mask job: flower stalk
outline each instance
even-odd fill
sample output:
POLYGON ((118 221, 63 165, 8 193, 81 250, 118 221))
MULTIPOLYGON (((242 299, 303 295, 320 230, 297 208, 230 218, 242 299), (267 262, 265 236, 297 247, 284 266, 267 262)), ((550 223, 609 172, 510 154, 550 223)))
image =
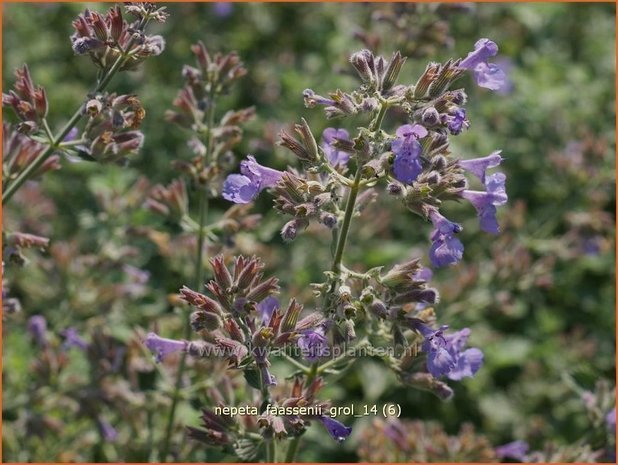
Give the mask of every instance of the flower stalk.
MULTIPOLYGON (((207 186, 198 186, 199 194, 199 216, 197 234, 197 251, 193 284, 195 289, 200 289, 203 284, 203 275, 204 271, 203 262, 203 253, 208 212, 208 191, 207 186)), ((182 378, 186 369, 187 361, 187 351, 181 354, 180 362, 175 380, 174 389, 172 396, 172 401, 166 425, 166 429, 160 459, 166 461, 169 451, 174 421, 182 385, 182 378)), ((206 151, 203 156, 203 163, 205 167, 209 161, 212 151, 213 138, 212 137, 212 129, 214 124, 215 104, 215 91, 211 90, 210 95, 207 122, 208 120, 208 129, 206 133, 205 140, 206 151)), ((191 334, 191 326, 188 316, 184 321, 183 338, 188 339, 191 334)))

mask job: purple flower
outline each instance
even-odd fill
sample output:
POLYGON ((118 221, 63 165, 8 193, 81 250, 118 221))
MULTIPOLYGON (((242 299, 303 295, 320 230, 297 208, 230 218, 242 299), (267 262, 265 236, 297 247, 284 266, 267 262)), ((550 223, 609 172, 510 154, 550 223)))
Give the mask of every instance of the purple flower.
POLYGON ((263 382, 268 386, 272 386, 277 385, 277 382, 275 376, 271 374, 266 365, 262 365, 260 369, 263 382))
POLYGON ((471 202, 474 207, 477 211, 477 216, 479 217, 481 230, 493 234, 499 234, 499 227, 496 217, 496 206, 504 205, 508 199, 505 188, 505 184, 506 176, 502 173, 494 173, 485 179, 486 192, 466 190, 460 193, 461 197, 471 202))
POLYGON ((351 434, 352 428, 350 427, 346 427, 345 425, 334 419, 326 416, 322 416, 318 418, 326 428, 331 437, 339 443, 342 443, 351 434))
POLYGON ((164 338, 163 338, 152 332, 149 332, 144 342, 145 346, 155 355, 155 360, 158 364, 167 356, 173 353, 182 351, 186 349, 187 343, 186 341, 180 341, 164 338))
POLYGON ((502 445, 495 448, 495 452, 499 459, 508 458, 514 459, 520 461, 525 461, 525 456, 530 446, 525 441, 520 440, 502 445))
POLYGON ((500 90, 506 83, 506 75, 498 66, 492 63, 488 63, 488 60, 496 55, 498 51, 498 47, 495 42, 485 38, 481 38, 475 44, 475 50, 471 52, 460 62, 459 67, 466 69, 472 70, 476 83, 481 87, 493 90, 500 90))
POLYGON ((39 346, 43 347, 47 345, 47 340, 46 335, 47 325, 46 320, 43 316, 39 315, 35 315, 30 317, 27 324, 27 329, 29 333, 34 340, 39 346))
POLYGON ((88 348, 88 343, 80 336, 75 328, 69 327, 61 333, 65 340, 61 347, 65 350, 67 350, 73 347, 75 347, 83 351, 88 348))
POLYGON ((75 127, 71 129, 68 134, 64 137, 63 142, 69 142, 74 141, 77 137, 79 133, 79 132, 78 128, 75 127))
POLYGON ((446 376, 450 379, 455 381, 460 380, 465 377, 472 377, 479 370, 483 363, 483 354, 478 348, 471 348, 463 350, 466 344, 470 334, 470 330, 466 328, 448 335, 444 334, 447 326, 442 326, 437 330, 433 330, 421 323, 415 325, 425 338, 421 350, 427 354, 427 368, 430 374, 436 378, 446 376))
POLYGON ((503 159, 501 156, 501 150, 498 150, 485 157, 466 160, 459 160, 458 165, 465 170, 470 172, 480 179, 481 183, 485 183, 486 174, 486 170, 490 168, 494 168, 500 165, 500 164, 503 159))
POLYGON ((509 58, 505 57, 501 57, 496 60, 496 64, 505 74, 505 82, 497 92, 498 94, 503 95, 507 95, 513 92, 515 86, 513 82, 510 78, 511 73, 512 75, 513 61, 509 58))
POLYGON ((336 105, 336 102, 332 99, 326 98, 322 96, 317 94, 311 89, 305 89, 303 92, 303 96, 305 100, 306 104, 308 104, 311 108, 317 104, 321 105, 332 106, 336 105))
POLYGON ((396 132, 397 137, 391 144, 391 149, 395 155, 393 167, 393 171, 395 178, 401 182, 408 184, 412 183, 422 171, 420 160, 422 149, 418 139, 425 137, 428 133, 426 129, 422 126, 417 124, 411 125, 400 126, 396 132))
POLYGON ((213 10, 216 16, 220 18, 225 18, 231 15, 233 11, 233 4, 230 2, 213 2, 213 10))
POLYGON ((326 128, 323 132, 322 137, 323 141, 321 146, 330 164, 335 167, 340 166, 345 166, 348 162, 350 157, 349 153, 339 150, 333 146, 333 144, 337 138, 347 140, 349 140, 349 135, 348 131, 344 129, 326 128))
POLYGON ((323 357, 329 354, 329 349, 325 334, 325 325, 321 325, 316 328, 305 330, 303 330, 297 342, 298 346, 301 350, 303 357, 310 362, 314 362, 323 357))
POLYGON ((462 243, 453 236, 462 230, 461 225, 451 222, 443 216, 436 210, 431 210, 430 216, 434 229, 431 236, 432 244, 429 254, 430 260, 435 267, 440 267, 455 263, 462 259, 464 247, 462 243))
POLYGON ((423 281, 427 282, 431 280, 433 276, 432 270, 426 267, 422 267, 416 272, 412 275, 413 280, 418 281, 423 281))
POLYGON ((615 434, 616 430, 616 409, 614 408, 607 414, 605 418, 608 429, 614 434, 615 434))
POLYGON ((466 117, 466 113, 465 109, 457 108, 453 115, 446 116, 447 127, 452 135, 459 135, 463 129, 469 127, 469 122, 466 117))
POLYGON ((257 310, 260 317, 261 325, 266 326, 269 324, 271 317, 275 309, 279 308, 280 305, 278 299, 273 296, 268 296, 257 305, 257 310))
POLYGON ((387 425, 385 426, 384 431, 385 435, 395 443, 399 449, 404 450, 409 450, 410 447, 407 441, 407 436, 408 432, 402 423, 396 418, 390 417, 387 425))
POLYGON ((224 183, 222 195, 225 199, 235 203, 244 204, 248 203, 254 200, 263 189, 274 186, 282 176, 283 172, 260 165, 253 156, 249 155, 240 165, 240 170, 242 174, 232 174, 227 177, 224 183))
POLYGON ((223 188, 223 196, 225 199, 238 204, 245 204, 254 200, 257 196, 259 192, 259 188, 258 185, 246 176, 238 174, 232 174, 227 176, 223 188))
POLYGON ((118 434, 117 430, 108 422, 104 419, 98 418, 97 422, 103 437, 106 442, 113 442, 117 440, 118 434))

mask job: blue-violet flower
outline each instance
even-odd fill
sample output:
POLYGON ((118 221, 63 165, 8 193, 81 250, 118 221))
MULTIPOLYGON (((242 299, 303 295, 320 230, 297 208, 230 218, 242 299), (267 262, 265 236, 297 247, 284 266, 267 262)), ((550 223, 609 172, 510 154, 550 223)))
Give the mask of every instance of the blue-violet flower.
POLYGON ((262 326, 267 326, 269 323, 272 315, 275 310, 280 307, 278 299, 273 296, 269 296, 257 304, 257 311, 259 315, 262 326))
POLYGON ((429 257, 433 265, 437 267, 441 267, 458 262, 462 258, 464 247, 460 240, 453 236, 462 230, 461 225, 450 221, 440 214, 437 210, 433 209, 430 213, 430 218, 434 227, 431 237, 432 243, 429 253, 429 257))
POLYGON ((163 338, 152 332, 149 332, 144 342, 145 346, 155 355, 155 360, 158 364, 167 356, 173 353, 185 350, 187 346, 187 342, 163 338))
POLYGON ((470 328, 465 328, 449 335, 443 334, 448 326, 442 326, 437 330, 433 330, 423 324, 419 324, 418 328, 425 338, 421 350, 427 354, 427 368, 430 374, 436 378, 446 376, 452 380, 460 380, 465 377, 472 377, 479 370, 483 363, 483 354, 478 348, 471 348, 463 350, 466 344, 470 334, 470 328))
POLYGON ((35 315, 30 317, 27 324, 27 329, 29 333, 34 340, 39 346, 43 347, 47 345, 47 340, 46 336, 47 324, 46 320, 43 316, 39 315, 35 315))
POLYGON ((487 169, 499 166, 503 159, 501 156, 501 150, 498 150, 485 157, 465 160, 458 160, 458 166, 478 177, 482 183, 485 183, 486 173, 487 169))
POLYGON ((224 183, 222 195, 225 199, 235 203, 244 204, 248 203, 254 200, 263 189, 274 186, 282 176, 283 172, 260 165, 253 156, 249 155, 245 161, 241 162, 240 169, 242 174, 232 174, 227 177, 224 183))
POLYGON ((62 344, 62 348, 65 350, 75 347, 81 350, 86 350, 88 347, 88 343, 80 336, 75 328, 69 327, 61 333, 65 339, 64 343, 62 344))
POLYGON ((336 420, 332 418, 325 416, 321 416, 319 419, 325 427, 332 438, 341 444, 351 434, 352 428, 348 427, 336 420))
POLYGON ((396 179, 404 183, 409 184, 413 182, 422 171, 420 160, 422 149, 418 139, 425 137, 428 133, 426 128, 418 124, 412 125, 408 124, 398 128, 396 132, 396 138, 391 144, 391 149, 395 155, 393 170, 396 179))
POLYGON ((349 153, 339 150, 333 146, 336 138, 340 139, 349 140, 349 135, 348 131, 344 129, 326 128, 323 132, 322 137, 323 141, 321 146, 328 161, 333 167, 344 166, 348 163, 350 157, 349 153))
POLYGON ((322 357, 329 355, 329 348, 325 333, 326 329, 324 325, 319 325, 318 327, 310 329, 304 330, 301 332, 297 342, 302 354, 305 359, 311 362, 315 362, 322 357))
POLYGON ((500 90, 506 83, 506 75, 497 65, 488 62, 489 58, 494 57, 498 51, 498 47, 496 43, 486 38, 481 38, 475 44, 475 50, 471 52, 459 63, 459 67, 466 69, 472 70, 475 81, 481 87, 493 90, 500 90))
POLYGON ((499 226, 496 217, 496 206, 504 205, 508 199, 505 188, 505 184, 506 176, 502 173, 494 173, 485 179, 486 192, 465 190, 460 193, 461 197, 469 201, 477 211, 477 216, 479 217, 481 230, 493 234, 499 234, 499 226))
POLYGON ((503 445, 495 448, 496 455, 501 459, 508 458, 520 461, 525 461, 525 457, 528 450, 529 446, 527 442, 521 440, 517 440, 503 445))

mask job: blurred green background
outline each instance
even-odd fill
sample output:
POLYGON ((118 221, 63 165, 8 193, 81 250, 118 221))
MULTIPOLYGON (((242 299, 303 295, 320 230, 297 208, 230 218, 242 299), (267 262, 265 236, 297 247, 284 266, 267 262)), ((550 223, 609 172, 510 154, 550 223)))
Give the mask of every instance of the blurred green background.
MULTIPOLYGON (((144 416, 135 427, 127 425, 115 399, 106 402, 105 414, 120 433, 118 444, 101 444, 91 422, 74 414, 75 408, 61 392, 65 383, 82 382, 87 360, 73 353, 63 374, 46 386, 38 385, 32 368, 36 353, 24 332, 29 315, 45 314, 52 332, 71 324, 87 332, 104 321, 113 336, 129 345, 136 328, 152 329, 156 322, 167 336, 181 336, 181 321, 165 297, 187 283, 193 266, 180 243, 172 242, 167 256, 150 241, 128 234, 127 227, 147 227, 174 233, 166 225, 129 199, 127 192, 140 175, 152 183, 167 183, 178 175, 170 167, 171 159, 189 159, 188 134, 164 121, 164 115, 182 84, 181 65, 194 63, 189 45, 201 39, 211 51, 238 51, 249 72, 218 106, 223 109, 256 106, 257 118, 247 125, 243 141, 236 151, 239 160, 251 152, 261 163, 281 169, 296 163, 292 155, 274 144, 278 130, 306 117, 316 135, 330 125, 355 126, 325 121, 320 110, 304 108, 301 91, 309 87, 320 93, 353 89, 358 83, 346 58, 368 44, 387 57, 397 49, 409 57, 399 82, 413 84, 428 62, 464 56, 479 37, 489 37, 500 45, 499 61, 512 82, 507 92, 493 93, 478 88, 465 76, 471 129, 451 142, 456 156, 481 157, 502 148, 510 203, 498 213, 503 233, 496 238, 482 234, 469 205, 448 206, 448 217, 463 224, 464 261, 454 268, 435 271, 433 283, 443 296, 436 310, 440 322, 472 329, 471 345, 482 348, 487 362, 476 378, 453 384, 455 398, 447 403, 403 385, 377 360, 363 359, 322 393, 336 404, 399 402, 406 418, 440 421, 447 432, 456 433, 464 422, 470 422, 495 445, 526 438, 535 450, 548 441, 567 446, 585 435, 590 426, 580 396, 600 379, 615 380, 615 4, 464 4, 460 5, 322 4, 181 4, 169 5, 170 20, 151 29, 164 36, 167 45, 163 55, 148 60, 138 71, 117 75, 110 88, 117 92, 138 94, 146 109, 144 150, 125 167, 68 162, 5 209, 4 228, 45 235, 57 246, 51 254, 30 254, 30 265, 7 273, 11 295, 21 298, 23 311, 3 323, 3 455, 5 461, 78 460, 151 460, 149 445, 156 444, 162 420, 155 407, 162 375, 144 368, 131 388, 143 397, 144 416), (127 279, 116 267, 96 267, 98 256, 102 263, 129 263, 150 272, 150 280, 137 296, 100 295, 127 279), (32 418, 55 422, 57 428, 32 429, 32 418)), ((61 128, 92 87, 97 73, 87 57, 74 56, 70 45, 71 21, 86 7, 103 12, 105 4, 5 4, 3 22, 3 91, 15 82, 11 70, 28 62, 34 81, 48 90, 52 128, 61 128)), ((290 245, 283 245, 278 233, 285 220, 272 210, 270 195, 261 195, 253 210, 264 215, 256 231, 238 235, 236 245, 241 252, 260 254, 282 282, 282 299, 298 295, 311 307, 309 283, 319 281, 325 263, 329 263, 328 232, 313 228, 290 245)), ((346 260, 360 269, 401 261, 402 257, 420 256, 427 262, 429 226, 383 195, 354 225, 346 260)), ((351 440, 339 447, 314 427, 310 431, 300 460, 356 461, 359 436, 371 423, 357 419, 351 440)), ((199 405, 208 401, 206 391, 197 391, 180 412, 185 424, 196 425, 199 405)), ((193 446, 181 460, 230 460, 193 446)), ((218 199, 210 211, 213 219, 222 214, 229 203, 218 199)), ((384 124, 392 130, 401 122, 395 115, 384 124)), ((287 370, 275 364, 275 374, 287 370)))

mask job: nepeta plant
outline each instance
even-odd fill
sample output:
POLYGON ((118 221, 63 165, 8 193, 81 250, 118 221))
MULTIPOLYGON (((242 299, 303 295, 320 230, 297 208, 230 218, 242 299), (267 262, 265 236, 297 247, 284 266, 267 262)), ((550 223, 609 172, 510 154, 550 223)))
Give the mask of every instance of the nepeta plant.
MULTIPOLYGON (((104 92, 117 72, 134 69, 148 57, 159 55, 166 44, 161 36, 146 35, 146 26, 152 20, 164 22, 167 16, 164 9, 151 4, 127 4, 126 11, 135 19, 131 23, 124 19, 120 7, 113 7, 104 15, 87 10, 73 22, 75 32, 71 37, 72 48, 77 55, 88 55, 99 70, 96 86, 69 120, 55 135, 52 131, 48 119, 49 107, 46 89, 35 85, 27 65, 15 71, 16 81, 12 90, 2 95, 2 106, 11 108, 20 122, 16 125, 3 124, 3 165, 2 204, 6 204, 26 181, 37 178, 47 172, 60 169, 60 154, 91 161, 120 163, 142 147, 144 135, 138 130, 146 112, 135 95, 119 95, 104 92), (77 126, 83 120, 87 120, 81 133, 77 126)), ((31 247, 45 248, 50 240, 35 235, 3 230, 3 261, 23 264, 25 260, 20 249, 31 247)))
MULTIPOLYGON (((279 144, 294 152, 303 168, 280 171, 264 166, 251 154, 240 164, 240 173, 227 176, 222 187, 222 197, 237 204, 250 204, 263 190, 272 190, 275 209, 287 219, 280 232, 285 241, 295 240, 311 223, 319 223, 332 232, 332 263, 325 265, 323 282, 313 284, 315 301, 304 305, 292 298, 284 305, 274 297, 279 293, 278 279, 263 276, 264 264, 256 257, 237 256, 229 266, 222 254, 210 260, 214 278, 206 284, 206 293, 202 293, 201 271, 197 270, 194 290, 184 286, 180 296, 195 309, 190 325, 200 337, 195 340, 170 340, 151 332, 144 342, 158 361, 177 351, 198 358, 224 357, 235 372, 241 371, 256 394, 249 399, 250 417, 225 417, 215 409, 204 408, 202 428, 188 427, 191 438, 235 452, 240 459, 253 459, 263 447, 266 461, 276 461, 278 448, 286 447, 285 461, 294 461, 301 437, 311 422, 321 423, 335 441, 343 442, 352 430, 329 414, 330 403, 317 397, 333 370, 347 366, 363 353, 383 358, 404 383, 430 391, 447 400, 453 393, 444 378, 456 381, 473 376, 482 367, 483 355, 479 349, 466 347, 471 330, 448 331, 448 325, 438 325, 433 307, 438 301, 438 291, 428 285, 433 273, 417 259, 358 272, 345 264, 345 252, 347 240, 354 240, 354 221, 363 221, 363 208, 380 194, 392 197, 432 226, 428 256, 433 267, 447 266, 463 259, 464 246, 457 236, 463 228, 443 215, 441 206, 450 201, 468 201, 476 211, 482 232, 498 234, 497 207, 506 203, 505 174, 487 172, 502 162, 499 150, 485 157, 465 160, 452 156, 448 140, 470 126, 464 107, 467 97, 464 90, 450 88, 469 69, 478 85, 495 91, 505 83, 505 74, 489 60, 498 53, 496 43, 481 38, 466 58, 430 64, 414 85, 396 84, 405 59, 396 51, 389 61, 364 49, 349 58, 363 83, 351 93, 338 90, 323 96, 308 88, 304 93, 306 107, 323 106, 327 119, 362 121, 358 128, 328 127, 318 142, 304 118, 294 126, 295 135, 281 131, 279 144), (278 355, 297 368, 292 384, 276 377, 269 367, 278 355), (407 116, 391 133, 382 127, 388 113, 394 110, 407 116), (466 172, 478 178, 479 188, 470 190, 466 172)), ((226 402, 220 397, 212 400, 219 408, 226 402)), ((193 101, 185 95, 182 102, 193 101)))
MULTIPOLYGON (((13 109, 18 121, 15 125, 3 124, 3 169, 2 202, 5 206, 20 189, 26 191, 27 183, 50 171, 61 169, 62 156, 75 160, 122 164, 142 147, 144 136, 139 128, 146 113, 137 95, 119 95, 106 91, 112 80, 119 72, 136 69, 147 58, 161 54, 166 44, 161 36, 148 34, 146 28, 151 21, 164 22, 167 17, 166 8, 147 3, 126 3, 124 17, 120 6, 113 7, 105 14, 87 10, 73 21, 74 34, 70 38, 75 55, 87 55, 98 70, 96 83, 77 110, 59 130, 53 132, 49 117, 54 108, 49 108, 46 89, 35 84, 27 64, 15 71, 16 81, 12 89, 2 95, 3 106, 13 109)), ((35 315, 28 318, 27 330, 40 353, 32 368, 33 381, 26 396, 28 405, 35 405, 50 387, 58 388, 53 394, 56 399, 80 399, 76 417, 89 418, 94 423, 103 443, 116 440, 117 432, 103 414, 104 406, 115 404, 121 410, 133 401, 119 392, 127 387, 119 383, 115 392, 110 386, 110 380, 122 371, 126 348, 108 334, 109 328, 99 328, 92 333, 90 343, 80 335, 81 329, 69 326, 71 312, 76 312, 79 306, 76 298, 72 307, 53 315, 54 325, 49 325, 44 315, 35 315), (70 383, 60 388, 61 378, 68 364, 70 350, 82 351, 90 364, 86 384, 70 383)), ((118 263, 119 258, 72 255, 75 244, 57 244, 50 250, 55 265, 67 279, 74 274, 84 278, 91 269, 110 274, 120 268, 128 274, 137 271, 118 263)), ((48 249, 50 240, 34 234, 3 228, 3 266, 24 265, 26 261, 23 250, 27 248, 48 249)), ((124 286, 105 283, 106 276, 97 276, 98 287, 92 290, 97 299, 88 303, 89 308, 104 309, 113 302, 134 296, 138 284, 124 286)), ((3 278, 3 317, 20 309, 19 300, 8 297, 8 289, 3 278)), ((51 421, 48 425, 33 425, 33 432, 42 428, 59 429, 51 421)), ((63 298, 72 299, 68 285, 63 298)), ((40 205, 40 212, 45 211, 46 205, 40 205)), ((81 282, 81 289, 91 287, 81 282)))

